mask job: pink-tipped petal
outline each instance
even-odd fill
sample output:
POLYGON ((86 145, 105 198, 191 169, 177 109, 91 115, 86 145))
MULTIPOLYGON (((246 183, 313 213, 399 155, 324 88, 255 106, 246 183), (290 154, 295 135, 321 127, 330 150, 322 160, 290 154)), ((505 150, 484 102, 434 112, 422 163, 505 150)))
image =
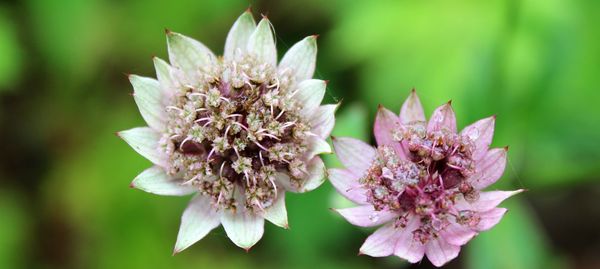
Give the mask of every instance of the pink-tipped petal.
POLYGON ((365 205, 356 207, 343 209, 333 209, 345 218, 349 222, 354 225, 364 227, 371 227, 380 225, 388 222, 398 216, 398 214, 392 211, 386 210, 380 211, 376 211, 372 205, 365 205))
POLYGON ((388 223, 387 225, 383 226, 370 235, 363 244, 360 249, 360 253, 368 255, 374 257, 383 257, 388 256, 393 254, 397 241, 398 241, 396 235, 401 228, 395 228, 393 223, 388 223))
POLYGON ((478 231, 483 231, 491 229, 493 227, 500 222, 501 219, 507 211, 507 209, 503 208, 494 208, 494 209, 484 212, 483 212, 479 214, 480 220, 476 228, 477 228, 478 231))
POLYGON ((483 158, 476 163, 476 173, 467 180, 472 184, 475 189, 481 190, 494 183, 501 177, 504 172, 506 166, 507 158, 507 152, 506 148, 495 148, 488 151, 483 158))
POLYGON ((226 210, 221 214, 221 222, 227 235, 234 244, 241 248, 248 250, 260 240, 264 232, 264 218, 244 209, 243 206, 239 206, 236 211, 226 210))
POLYGON ((166 174, 163 168, 156 166, 154 166, 145 170, 132 181, 131 186, 149 193, 160 195, 164 195, 181 196, 190 194, 196 192, 198 189, 190 185, 182 185, 182 180, 172 178, 166 174))
POLYGON ((219 215, 215 208, 211 206, 210 198, 203 195, 198 195, 193 198, 184 212, 181 219, 181 224, 177 238, 177 241, 175 246, 174 253, 177 253, 182 251, 207 235, 211 230, 215 228, 220 224, 219 215))
POLYGON ((482 212, 488 211, 492 209, 497 207, 501 202, 510 197, 519 193, 523 192, 525 190, 520 189, 513 191, 494 191, 480 192, 479 199, 471 203, 468 202, 463 199, 458 199, 456 205, 457 209, 462 210, 468 210, 482 212))
POLYGON ((477 233, 468 227, 451 221, 449 225, 444 228, 440 233, 445 240, 452 245, 461 246, 465 244, 474 237, 477 233))
POLYGON ((361 176, 370 166, 376 155, 376 150, 371 146, 357 139, 351 138, 333 138, 334 149, 337 156, 344 166, 358 176, 361 176))
POLYGON ((455 114, 450 103, 449 102, 437 108, 433 113, 431 118, 428 123, 427 128, 427 132, 433 132, 442 130, 446 130, 453 133, 456 133, 456 119, 455 114))
POLYGON ((328 105, 323 105, 319 106, 313 114, 311 120, 310 118, 310 123, 312 127, 311 132, 319 137, 324 139, 328 137, 333 129, 335 123, 335 119, 334 114, 340 104, 330 104, 328 105))
POLYGON ((436 239, 431 240, 426 244, 425 251, 428 258, 433 265, 440 267, 457 257, 460 251, 460 247, 448 243, 441 236, 436 239))
POLYGON ((400 126, 400 122, 398 117, 394 113, 387 109, 382 106, 379 106, 374 125, 374 134, 378 146, 387 145, 393 148, 398 155, 404 157, 405 155, 401 143, 393 138, 393 133, 398 130, 400 126))
POLYGON ((366 190, 362 188, 358 180, 358 176, 353 173, 347 169, 341 169, 333 168, 328 170, 329 180, 339 193, 348 199, 354 202, 359 204, 363 204, 367 203, 366 194, 366 190))
POLYGON ((420 242, 414 239, 413 232, 415 230, 420 226, 421 222, 419 218, 413 216, 409 216, 408 221, 405 228, 397 233, 398 240, 395 246, 394 255, 395 255, 408 261, 411 263, 416 263, 422 260, 425 250, 425 246, 420 242))
POLYGON ((418 96, 417 97, 416 91, 413 90, 409 96, 403 104, 401 109, 399 118, 401 123, 405 125, 415 122, 425 122, 426 120, 423 107, 422 106, 418 96))
POLYGON ((495 116, 482 119, 466 127, 461 131, 461 135, 468 137, 473 141, 475 148, 472 155, 474 160, 478 160, 485 156, 488 151, 489 147, 492 142, 494 131, 495 120, 495 116))
POLYGON ((285 191, 278 191, 276 199, 272 205, 265 209, 263 216, 265 219, 276 225, 287 229, 289 225, 288 224, 287 212, 285 204, 285 191))

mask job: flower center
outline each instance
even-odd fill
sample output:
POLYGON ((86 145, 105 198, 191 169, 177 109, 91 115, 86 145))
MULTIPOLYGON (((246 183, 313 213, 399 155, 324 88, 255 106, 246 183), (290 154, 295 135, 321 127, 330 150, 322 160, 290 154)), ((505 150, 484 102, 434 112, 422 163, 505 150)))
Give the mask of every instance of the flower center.
POLYGON ((438 232, 451 223, 448 218, 454 218, 455 222, 463 225, 474 226, 480 221, 474 212, 457 210, 454 205, 461 194, 469 202, 477 200, 480 193, 465 180, 474 173, 474 162, 472 156, 473 143, 470 138, 444 130, 433 132, 426 132, 423 122, 401 127, 394 134, 395 139, 407 149, 406 158, 399 157, 397 152, 392 147, 385 145, 379 146, 377 150, 377 157, 360 181, 366 189, 368 202, 372 204, 377 211, 385 210, 396 211, 401 215, 396 221, 397 226, 405 226, 409 213, 420 217, 421 226, 413 232, 414 238, 420 242, 425 243, 432 238, 438 236, 438 232))
POLYGON ((292 98, 294 93, 291 88, 291 75, 277 73, 273 66, 257 61, 248 54, 233 61, 220 61, 217 65, 202 71, 202 77, 192 85, 183 86, 175 93, 167 109, 169 117, 166 132, 162 138, 162 146, 169 157, 168 175, 184 178, 185 183, 198 187, 201 194, 212 197, 213 204, 220 208, 235 210, 239 205, 252 210, 262 210, 272 204, 277 196, 276 173, 285 169, 296 180, 306 174, 306 167, 300 157, 308 150, 306 141, 311 125, 297 113, 301 108, 292 98))

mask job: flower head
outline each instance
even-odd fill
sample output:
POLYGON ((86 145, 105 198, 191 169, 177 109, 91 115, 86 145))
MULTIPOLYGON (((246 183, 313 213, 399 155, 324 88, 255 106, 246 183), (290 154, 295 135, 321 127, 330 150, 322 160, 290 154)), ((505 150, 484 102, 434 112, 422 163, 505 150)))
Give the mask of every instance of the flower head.
POLYGON ((160 195, 182 195, 197 193, 184 213, 175 249, 179 252, 204 237, 210 230, 222 224, 229 238, 238 246, 248 249, 262 237, 264 218, 284 228, 288 225, 284 199, 285 191, 304 192, 316 188, 323 182, 325 167, 318 154, 332 152, 325 139, 333 129, 335 105, 320 105, 325 92, 326 81, 313 79, 317 52, 316 36, 309 36, 291 47, 278 64, 276 48, 270 23, 265 17, 256 25, 251 12, 245 12, 236 21, 228 34, 223 57, 217 57, 199 41, 167 30, 167 40, 170 64, 158 58, 153 58, 158 79, 130 75, 130 80, 134 88, 134 98, 148 126, 120 132, 119 135, 139 153, 155 164, 134 179, 131 186, 160 195))
POLYGON ((499 179, 505 169, 507 148, 489 149, 493 136, 495 116, 477 121, 457 134, 455 116, 450 103, 445 104, 435 110, 430 120, 426 121, 422 107, 414 90, 403 105, 399 116, 380 106, 375 122, 374 133, 378 147, 374 148, 358 140, 349 138, 337 138, 333 141, 336 154, 347 169, 329 169, 330 181, 341 194, 359 205, 358 207, 336 210, 352 224, 365 227, 384 225, 372 234, 361 247, 360 253, 376 257, 395 255, 414 263, 420 261, 425 254, 435 266, 440 266, 457 257, 461 247, 480 232, 489 229, 499 222, 507 209, 496 207, 505 199, 521 191, 493 191, 485 192, 481 190, 499 179))

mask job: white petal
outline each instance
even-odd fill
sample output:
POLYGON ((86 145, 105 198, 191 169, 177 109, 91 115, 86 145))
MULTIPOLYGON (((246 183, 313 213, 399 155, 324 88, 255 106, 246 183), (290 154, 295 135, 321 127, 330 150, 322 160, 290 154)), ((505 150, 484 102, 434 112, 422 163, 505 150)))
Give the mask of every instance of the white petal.
POLYGON ((386 210, 380 211, 376 211, 372 205, 364 205, 356 207, 343 209, 333 209, 345 218, 349 222, 354 225, 364 227, 371 227, 380 225, 388 222, 398 216, 398 214, 394 212, 386 210))
POLYGON ((263 18, 249 38, 247 48, 248 52, 254 55, 261 61, 269 64, 275 67, 277 63, 277 53, 272 31, 271 29, 271 25, 268 19, 263 18))
POLYGON ((331 147, 327 141, 319 137, 313 136, 312 136, 308 138, 308 149, 306 153, 306 159, 311 159, 317 155, 322 154, 328 154, 332 153, 332 151, 331 147))
POLYGON ((376 156, 376 150, 371 146, 357 139, 341 137, 343 138, 332 138, 335 152, 337 156, 344 166, 358 176, 361 176, 371 165, 376 156))
POLYGON ((182 251, 207 235, 210 231, 218 226, 220 222, 219 215, 214 207, 211 206, 210 200, 208 197, 201 195, 197 195, 192 200, 184 212, 181 219, 181 224, 177 238, 177 241, 175 246, 174 253, 177 253, 182 251))
POLYGON ((310 124, 312 127, 312 133, 324 139, 328 137, 333 129, 335 124, 335 113, 340 104, 330 104, 326 105, 319 106, 313 114, 310 120, 310 124))
POLYGON ((132 181, 131 186, 132 187, 151 193, 161 195, 181 196, 190 194, 195 192, 197 189, 189 185, 181 185, 182 181, 174 179, 166 174, 163 168, 156 166, 154 166, 145 170, 132 181))
POLYGON ((239 52, 245 52, 247 47, 248 42, 251 35, 254 31, 256 27, 256 23, 250 11, 246 11, 239 17, 233 25, 228 34, 225 45, 224 54, 224 59, 229 60, 233 59, 235 54, 236 49, 241 51, 239 52))
POLYGON ((437 239, 433 239, 428 242, 426 246, 425 251, 426 255, 433 265, 440 267, 448 262, 453 259, 457 257, 460 250, 459 246, 452 245, 446 242, 442 237, 438 237, 437 239))
POLYGON ((366 191, 361 185, 358 180, 359 176, 358 176, 353 173, 348 169, 341 169, 333 168, 328 170, 328 176, 331 183, 339 193, 348 199, 358 204, 363 204, 367 203, 366 191))
POLYGON ((158 80, 160 84, 163 96, 171 96, 172 93, 178 82, 174 77, 173 71, 171 66, 165 61, 155 56, 153 59, 158 80))
POLYGON ((227 235, 233 243, 242 248, 248 250, 260 240, 264 232, 264 218, 251 212, 245 210, 242 206, 238 206, 236 213, 229 210, 224 211, 221 216, 221 222, 227 235))
POLYGON ((293 45, 283 57, 279 64, 279 71, 282 72, 287 69, 291 70, 294 77, 297 82, 312 78, 314 73, 316 64, 317 46, 316 42, 317 36, 313 35, 305 38, 293 45))
POLYGON ((192 80, 197 77, 200 73, 201 68, 211 67, 215 63, 216 59, 215 55, 204 45, 198 41, 186 36, 173 32, 167 32, 167 39, 170 62, 175 66, 181 69, 186 75, 189 80, 192 80))
POLYGON ((162 103, 162 93, 160 85, 158 81, 154 79, 130 74, 129 79, 134 89, 134 99, 142 116, 149 126, 158 131, 163 130, 165 125, 165 109, 162 103))
POLYGON ((144 157, 149 160, 153 163, 165 167, 165 156, 160 152, 159 148, 159 144, 160 134, 152 129, 148 127, 138 127, 123 131, 117 133, 117 135, 127 142, 134 150, 144 157))
POLYGON ((326 169, 324 164, 320 157, 315 157, 307 164, 308 176, 304 180, 303 185, 299 192, 306 192, 311 191, 315 189, 321 185, 325 181, 326 175, 326 169))
POLYGON ((276 200, 274 202, 270 207, 266 208, 263 217, 272 223, 278 226, 282 227, 286 229, 289 227, 288 223, 287 212, 285 202, 285 192, 281 190, 278 191, 276 200))
POLYGON ((310 119, 311 117, 317 110, 324 96, 326 89, 326 82, 322 80, 311 79, 300 82, 297 87, 296 91, 294 95, 295 98, 301 106, 300 112, 305 118, 310 119))

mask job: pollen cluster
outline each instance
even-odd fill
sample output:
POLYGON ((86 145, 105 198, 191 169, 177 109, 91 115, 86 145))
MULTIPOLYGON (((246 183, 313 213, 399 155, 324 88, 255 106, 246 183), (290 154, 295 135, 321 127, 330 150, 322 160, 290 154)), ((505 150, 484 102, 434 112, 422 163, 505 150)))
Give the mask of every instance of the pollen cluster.
POLYGON ((472 156, 473 143, 469 137, 445 130, 427 132, 423 123, 419 122, 403 126, 393 134, 398 143, 403 143, 408 152, 403 152, 406 158, 401 158, 392 147, 384 145, 378 147, 377 156, 372 164, 360 181, 367 190, 367 200, 378 210, 388 210, 397 212, 400 216, 396 221, 396 226, 405 227, 408 214, 419 216, 422 225, 413 232, 414 239, 425 244, 430 240, 439 236, 438 232, 442 230, 453 222, 472 227, 476 226, 480 220, 476 212, 458 210, 455 206, 461 196, 468 201, 474 201, 478 199, 479 192, 470 185, 466 179, 474 173, 474 162, 472 156))
POLYGON ((210 196, 214 205, 219 208, 235 210, 240 207, 255 211, 264 209, 271 206, 277 196, 276 176, 280 170, 290 175, 292 181, 297 180, 307 172, 302 157, 307 150, 307 139, 311 125, 298 113, 301 108, 294 100, 293 77, 285 72, 278 72, 274 66, 259 61, 251 55, 241 55, 233 60, 221 60, 215 65, 200 71, 198 79, 192 83, 182 83, 166 107, 168 116, 166 132, 163 136, 160 143, 168 158, 167 174, 183 178, 185 184, 190 184, 198 188, 201 194, 210 196))

